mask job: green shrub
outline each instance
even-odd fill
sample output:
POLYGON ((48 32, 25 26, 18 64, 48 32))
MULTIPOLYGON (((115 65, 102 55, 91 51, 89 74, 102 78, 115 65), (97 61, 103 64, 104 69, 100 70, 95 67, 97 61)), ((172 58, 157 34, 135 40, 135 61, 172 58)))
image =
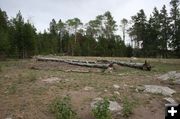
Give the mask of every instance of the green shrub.
POLYGON ((95 108, 92 109, 93 114, 96 119, 112 119, 111 114, 109 108, 109 104, 110 104, 108 99, 104 98, 104 100, 102 101, 100 101, 95 104, 95 108))
POLYGON ((123 106, 122 113, 124 117, 129 117, 130 115, 131 113, 132 115, 133 109, 134 105, 135 107, 135 102, 131 102, 126 96, 123 100, 123 106))
POLYGON ((57 119, 77 119, 76 113, 71 109, 70 99, 69 97, 65 97, 62 99, 56 98, 58 99, 53 100, 52 105, 51 103, 50 108, 51 112, 55 114, 56 118, 57 119))

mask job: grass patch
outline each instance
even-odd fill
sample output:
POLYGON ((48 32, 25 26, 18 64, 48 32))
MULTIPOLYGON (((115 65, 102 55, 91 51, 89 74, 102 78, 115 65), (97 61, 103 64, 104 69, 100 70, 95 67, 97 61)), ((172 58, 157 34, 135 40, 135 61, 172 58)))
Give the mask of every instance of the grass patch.
POLYGON ((134 108, 136 103, 134 101, 130 101, 126 96, 123 100, 123 104, 122 115, 125 117, 129 117, 133 112, 133 108, 134 108))
POLYGON ((8 94, 15 94, 17 90, 17 85, 14 83, 12 84, 7 88, 8 92, 8 94))
POLYGON ((92 109, 93 114, 95 118, 96 119, 112 119, 112 118, 109 108, 109 104, 110 104, 108 99, 106 98, 104 98, 103 101, 100 101, 95 104, 95 108, 92 109))
POLYGON ((30 82, 35 82, 37 79, 37 75, 34 73, 30 72, 29 76, 28 77, 30 82))
POLYGON ((0 64, 0 72, 2 72, 2 66, 0 64))
POLYGON ((50 108, 51 112, 55 114, 56 118, 57 119, 78 119, 75 112, 72 110, 70 102, 70 98, 68 97, 64 97, 63 99, 57 98, 54 100, 53 101, 50 106, 50 108))

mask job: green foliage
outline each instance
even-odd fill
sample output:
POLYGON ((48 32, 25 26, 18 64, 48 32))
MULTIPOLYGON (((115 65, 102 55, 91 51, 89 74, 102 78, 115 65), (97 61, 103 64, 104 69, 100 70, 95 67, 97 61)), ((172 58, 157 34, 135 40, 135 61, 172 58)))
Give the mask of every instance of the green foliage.
POLYGON ((76 113, 72 110, 70 102, 70 98, 69 97, 65 97, 62 99, 56 98, 58 99, 53 100, 52 105, 51 103, 50 108, 51 112, 55 114, 56 118, 57 119, 77 119, 76 113))
POLYGON ((130 101, 126 96, 123 100, 123 106, 122 113, 124 117, 129 117, 130 115, 131 113, 132 115, 133 109, 134 105, 135 107, 135 102, 130 101))
POLYGON ((96 16, 96 18, 89 21, 85 26, 83 30, 81 26, 84 25, 79 18, 68 19, 68 20, 64 22, 60 19, 57 23, 55 19, 50 22, 48 30, 40 33, 36 33, 36 28, 28 21, 30 20, 25 21, 20 11, 18 13, 15 18, 8 20, 8 16, 7 16, 5 11, 0 10, 0 58, 8 56, 10 57, 23 58, 28 58, 34 55, 42 54, 46 55, 49 54, 87 56, 110 56, 129 57, 133 56, 146 57, 164 57, 164 58, 176 56, 176 57, 180 57, 180 17, 179 0, 171 0, 170 3, 171 8, 170 11, 170 16, 168 13, 165 4, 160 11, 155 7, 150 17, 147 17, 143 9, 140 10, 136 15, 132 16, 131 27, 127 31, 128 21, 130 21, 126 19, 122 19, 120 24, 123 33, 123 37, 115 34, 118 26, 111 13, 108 11, 101 15, 96 16), (125 45, 125 38, 127 32, 135 45, 135 48, 130 47, 125 45))
POLYGON ((5 12, 0 9, 0 57, 6 53, 7 55, 10 45, 8 37, 8 18, 6 14, 6 12, 5 12))
POLYGON ((109 108, 109 104, 110 104, 108 99, 106 98, 105 97, 103 101, 100 101, 95 104, 95 108, 92 109, 93 114, 96 119, 112 119, 112 118, 109 108))

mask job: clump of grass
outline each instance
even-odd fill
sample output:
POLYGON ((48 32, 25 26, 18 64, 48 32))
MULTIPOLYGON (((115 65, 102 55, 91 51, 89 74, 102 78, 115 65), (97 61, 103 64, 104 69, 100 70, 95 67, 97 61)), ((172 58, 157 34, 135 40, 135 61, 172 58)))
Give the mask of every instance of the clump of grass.
POLYGON ((50 108, 51 112, 55 114, 56 118, 57 119, 77 119, 76 113, 72 110, 70 102, 70 98, 67 96, 62 99, 58 98, 57 98, 54 100, 53 101, 50 106, 50 108))
POLYGON ((15 94, 17 89, 17 85, 14 83, 12 84, 7 88, 8 92, 8 94, 15 94))
POLYGON ((0 64, 0 72, 2 72, 2 66, 0 64))
POLYGON ((174 77, 173 77, 168 80, 172 82, 176 80, 174 77))
POLYGON ((36 81, 37 79, 37 77, 35 73, 30 73, 29 76, 29 81, 32 82, 36 81))
POLYGON ((47 87, 39 87, 37 88, 33 88, 32 93, 34 95, 42 95, 47 89, 47 87))
POLYGON ((123 106, 122 113, 124 117, 129 117, 131 113, 132 114, 133 113, 133 109, 136 103, 134 101, 130 101, 126 96, 123 100, 123 106))
POLYGON ((103 101, 100 101, 95 104, 95 108, 92 109, 93 114, 95 118, 96 119, 112 119, 112 116, 109 109, 109 104, 110 104, 108 99, 106 98, 104 98, 103 101))

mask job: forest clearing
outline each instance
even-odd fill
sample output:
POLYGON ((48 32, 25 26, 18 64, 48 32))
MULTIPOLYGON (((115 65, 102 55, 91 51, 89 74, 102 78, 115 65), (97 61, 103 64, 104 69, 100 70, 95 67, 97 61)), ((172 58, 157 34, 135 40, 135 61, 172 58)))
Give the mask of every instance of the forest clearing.
POLYGON ((22 0, 0 0, 0 119, 172 119, 180 119, 180 0, 158 0, 154 1, 150 0, 115 0, 33 0, 26 1, 22 0))
POLYGON ((153 119, 159 119, 164 118, 164 103, 173 103, 170 98, 171 98, 176 102, 180 102, 180 98, 179 77, 177 77, 166 79, 161 79, 163 74, 170 72, 169 75, 173 75, 172 71, 180 72, 180 59, 154 59, 132 58, 91 57, 78 57, 64 56, 60 57, 56 56, 45 56, 51 58, 58 58, 66 60, 68 59, 86 61, 114 60, 132 62, 143 62, 146 60, 150 63, 152 67, 151 71, 146 71, 134 68, 127 67, 114 64, 112 69, 93 68, 73 65, 61 62, 44 61, 39 61, 35 58, 22 60, 12 60, 0 61, 0 118, 4 119, 8 118, 9 119, 54 119, 55 115, 50 110, 50 106, 54 99, 69 96, 72 109, 76 112, 78 118, 83 119, 94 119, 91 103, 94 99, 107 97, 111 101, 117 102, 121 108, 112 112, 112 116, 116 119, 123 118, 135 119, 140 118, 153 119), (148 85, 153 87, 153 85, 167 87, 171 89, 170 92, 149 92, 144 88, 148 85), (128 102, 133 107, 126 107, 128 102), (168 98, 171 102, 167 102, 168 98))

